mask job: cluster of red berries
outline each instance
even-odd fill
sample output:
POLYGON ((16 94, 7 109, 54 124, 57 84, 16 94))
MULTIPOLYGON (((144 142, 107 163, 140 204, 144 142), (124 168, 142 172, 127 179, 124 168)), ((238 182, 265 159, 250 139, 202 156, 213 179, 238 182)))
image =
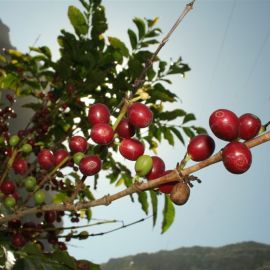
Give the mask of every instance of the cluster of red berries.
MULTIPOLYGON (((229 110, 225 109, 218 109, 212 113, 209 119, 209 124, 212 131, 217 138, 230 142, 222 149, 222 160, 226 169, 232 173, 237 174, 241 174, 245 172, 250 168, 252 161, 252 156, 249 148, 245 144, 244 142, 253 138, 258 135, 262 127, 260 119, 256 116, 250 113, 244 114, 238 118, 236 114, 229 110)), ((197 135, 189 143, 187 151, 191 159, 195 161, 201 161, 210 157, 214 151, 215 147, 215 142, 209 135, 197 135)))
MULTIPOLYGON (((121 140, 119 147, 119 151, 125 159, 136 161, 144 152, 144 147, 143 143, 136 139, 132 138, 135 134, 136 128, 145 128, 151 124, 153 117, 152 111, 144 104, 136 102, 129 106, 127 114, 127 118, 122 119, 115 131, 109 123, 110 121, 110 113, 109 109, 105 104, 97 103, 91 106, 88 113, 88 120, 91 127, 90 137, 95 144, 100 145, 104 145, 109 146, 114 140, 116 133, 121 140)), ((71 136, 69 143, 69 148, 72 153, 73 162, 79 166, 80 172, 84 175, 89 176, 97 174, 101 170, 102 164, 101 158, 97 155, 91 154, 87 154, 89 146, 87 139, 81 135, 71 136)), ((65 159, 70 156, 69 152, 64 149, 60 149, 54 152, 54 153, 48 149, 42 149, 38 154, 38 163, 42 169, 49 170, 58 165, 65 159)))
POLYGON ((262 127, 261 120, 256 116, 250 113, 244 114, 238 118, 232 111, 224 109, 219 109, 212 113, 209 120, 209 124, 212 131, 217 137, 221 139, 229 142, 222 151, 222 157, 223 163, 226 169, 231 172, 237 174, 243 173, 249 169, 251 165, 252 161, 252 156, 250 150, 244 143, 239 141, 240 140, 246 141, 251 139, 258 135, 262 127))

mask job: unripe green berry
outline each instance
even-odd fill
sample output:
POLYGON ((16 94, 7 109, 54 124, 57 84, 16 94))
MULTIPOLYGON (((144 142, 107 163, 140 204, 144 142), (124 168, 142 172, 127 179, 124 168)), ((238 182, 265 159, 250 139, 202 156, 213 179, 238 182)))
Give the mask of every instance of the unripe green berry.
POLYGON ((32 152, 32 146, 29 144, 28 143, 24 144, 21 148, 21 151, 27 154, 32 152))
POLYGON ((73 159, 75 164, 79 165, 80 162, 83 157, 85 157, 85 154, 81 152, 78 152, 73 155, 73 159))
POLYGON ((9 196, 7 196, 4 201, 4 205, 9 208, 13 208, 16 204, 16 202, 15 198, 11 195, 9 196))
POLYGON ((15 135, 12 135, 9 139, 9 145, 13 147, 17 145, 20 140, 19 136, 15 135))
POLYGON ((143 176, 147 175, 151 170, 153 165, 153 161, 151 157, 148 155, 141 155, 136 161, 135 166, 135 170, 137 175, 142 177, 143 176))
POLYGON ((41 205, 45 200, 45 192, 41 190, 38 190, 38 191, 34 193, 34 200, 37 205, 41 205))
POLYGON ((27 176, 29 177, 25 178, 24 183, 24 185, 27 191, 31 192, 34 191, 34 190, 36 186, 36 178, 32 176, 27 176))

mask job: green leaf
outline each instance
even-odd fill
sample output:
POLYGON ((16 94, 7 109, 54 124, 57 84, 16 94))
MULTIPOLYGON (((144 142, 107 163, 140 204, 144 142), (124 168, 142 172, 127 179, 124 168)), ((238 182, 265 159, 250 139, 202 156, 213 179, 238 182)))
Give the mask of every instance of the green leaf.
POLYGON ((166 232, 169 229, 173 222, 175 217, 175 209, 173 204, 168 195, 164 194, 165 200, 165 202, 163 212, 162 230, 162 234, 166 232))
POLYGON ((183 124, 188 122, 191 121, 196 120, 196 118, 194 114, 193 113, 190 113, 186 114, 183 120, 183 124))
POLYGON ((68 10, 68 16, 71 23, 74 28, 76 33, 79 35, 86 35, 88 32, 88 26, 86 20, 84 16, 79 9, 74 6, 70 6, 68 10))
POLYGON ((88 208, 85 213, 86 215, 86 219, 87 217, 88 222, 90 222, 92 218, 92 213, 91 208, 88 208))
POLYGON ((195 135, 193 131, 192 131, 190 127, 183 127, 183 129, 185 133, 189 138, 193 138, 195 135))
POLYGON ((166 127, 164 129, 164 137, 169 143, 169 144, 173 146, 174 145, 174 141, 173 134, 171 132, 170 128, 166 127))
POLYGON ((84 0, 79 0, 82 5, 83 5, 86 10, 89 10, 90 8, 89 4, 84 0))
POLYGON ((144 37, 146 30, 145 22, 140 18, 136 17, 133 20, 133 21, 135 24, 138 30, 139 38, 140 39, 142 39, 144 37))
POLYGON ((87 197, 87 199, 91 200, 89 201, 95 200, 95 198, 93 194, 89 188, 90 187, 86 187, 83 191, 85 196, 87 197))
POLYGON ((138 195, 138 201, 140 202, 142 209, 145 213, 147 216, 148 214, 148 210, 149 206, 147 198, 147 194, 146 191, 142 191, 144 192, 139 192, 138 195))
POLYGON ((46 46, 41 46, 43 47, 30 47, 30 50, 33 51, 40 53, 44 55, 49 59, 51 59, 52 56, 51 53, 50 49, 46 46))
POLYGON ((184 110, 178 109, 176 109, 172 111, 167 111, 159 113, 158 117, 159 117, 160 120, 165 120, 170 121, 176 119, 178 117, 182 117, 186 115, 186 112, 184 110))
POLYGON ((182 62, 181 56, 178 60, 170 64, 170 66, 167 74, 169 75, 176 74, 182 74, 184 76, 186 72, 190 71, 190 69, 188 65, 183 63, 182 62))
POLYGON ((156 74, 156 73, 153 67, 151 66, 147 71, 147 77, 149 81, 152 81, 154 78, 156 74))
POLYGON ((18 77, 15 74, 9 73, 7 75, 3 76, 0 77, 0 89, 10 89, 15 90, 17 87, 19 81, 18 77))
POLYGON ((177 128, 173 127, 171 127, 171 130, 182 143, 184 146, 185 144, 185 142, 181 133, 177 128))
POLYGON ((135 32, 130 29, 128 29, 128 33, 130 41, 131 46, 133 50, 135 50, 137 46, 137 38, 135 32))
POLYGON ((192 126, 191 128, 196 131, 197 134, 207 134, 207 130, 205 128, 201 127, 192 126))
POLYGON ((128 49, 127 48, 123 42, 119 39, 114 37, 109 37, 108 39, 112 47, 116 48, 114 49, 119 49, 121 52, 123 56, 128 57, 129 53, 128 49))
POLYGON ((148 191, 150 192, 151 200, 152 207, 153 221, 153 226, 157 225, 156 224, 157 217, 158 205, 158 201, 156 192, 152 190, 148 191))
POLYGON ((149 92, 151 97, 150 98, 149 100, 151 101, 158 100, 170 102, 174 102, 176 99, 176 95, 170 91, 165 88, 162 84, 158 83, 153 86, 153 87, 149 92))
POLYGON ((100 1, 95 0, 94 3, 93 3, 95 7, 93 9, 92 16, 92 20, 91 24, 92 28, 91 32, 92 40, 99 46, 103 46, 104 42, 104 40, 102 36, 101 36, 107 29, 108 28, 105 15, 105 10, 104 6, 100 5, 100 1))
POLYGON ((147 23, 149 28, 153 27, 156 23, 157 25, 157 23, 159 19, 160 18, 156 17, 153 19, 147 19, 147 23))

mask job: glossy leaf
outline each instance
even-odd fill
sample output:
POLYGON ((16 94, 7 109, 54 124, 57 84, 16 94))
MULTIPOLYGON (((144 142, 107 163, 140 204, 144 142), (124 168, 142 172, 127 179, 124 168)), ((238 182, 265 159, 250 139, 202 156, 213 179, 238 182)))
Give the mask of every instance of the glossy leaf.
POLYGON ((184 146, 185 144, 185 142, 181 133, 177 128, 173 127, 171 127, 171 130, 174 134, 180 141, 184 146))
POLYGON ((148 100, 158 100, 172 102, 176 100, 176 95, 165 88, 162 84, 158 83, 154 85, 150 92, 150 94, 151 98, 148 100))
POLYGON ((33 51, 37 52, 44 55, 49 59, 51 59, 52 56, 51 53, 50 49, 46 46, 41 46, 43 47, 30 47, 30 50, 33 51))
POLYGON ((147 192, 145 191, 141 192, 139 192, 138 195, 138 201, 140 202, 142 210, 144 211, 147 216, 148 214, 148 210, 149 206, 147 198, 147 192))
POLYGON ((146 30, 145 22, 140 18, 137 17, 133 19, 133 21, 135 24, 138 30, 138 34, 140 40, 141 39, 144 37, 146 30))
POLYGON ((190 113, 186 114, 183 120, 183 124, 188 122, 191 121, 196 120, 196 118, 194 114, 190 113))
POLYGON ((121 52, 123 56, 127 57, 129 54, 129 52, 125 45, 120 39, 113 37, 109 37, 108 39, 111 45, 112 46, 116 49, 119 49, 121 52))
POLYGON ((183 130, 185 133, 189 138, 193 138, 195 135, 195 134, 190 127, 183 127, 183 130))
POLYGON ((165 201, 164 202, 163 214, 162 229, 162 234, 166 232, 169 229, 173 222, 175 217, 175 210, 174 205, 170 199, 168 195, 164 194, 165 201))
POLYGON ((170 129, 171 128, 165 127, 164 130, 164 137, 169 143, 169 144, 173 146, 174 144, 174 140, 173 135, 170 129))
POLYGON ((79 35, 86 35, 88 32, 88 26, 85 18, 81 11, 76 7, 74 6, 70 6, 68 10, 68 16, 71 23, 74 28, 76 33, 79 35))
POLYGON ((183 110, 180 109, 176 109, 172 111, 167 111, 159 113, 159 115, 158 116, 160 120, 164 120, 169 121, 176 119, 178 117, 182 117, 186 115, 186 112, 183 110))
POLYGON ((135 50, 137 46, 137 39, 136 35, 134 31, 130 29, 128 29, 128 33, 131 46, 133 50, 135 50))
POLYGON ((152 209, 153 221, 153 226, 157 225, 156 224, 158 211, 158 200, 156 192, 152 190, 148 191, 150 192, 151 200, 152 209))

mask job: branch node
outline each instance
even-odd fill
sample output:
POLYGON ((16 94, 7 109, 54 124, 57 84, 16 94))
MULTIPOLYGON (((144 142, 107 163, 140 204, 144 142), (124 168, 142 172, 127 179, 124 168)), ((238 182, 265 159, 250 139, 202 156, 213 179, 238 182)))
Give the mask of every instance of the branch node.
POLYGON ((133 184, 133 188, 135 192, 140 192, 145 191, 140 187, 142 183, 143 182, 136 182, 133 184))
POLYGON ((104 206, 105 205, 107 206, 111 204, 110 195, 111 194, 108 194, 103 197, 104 202, 104 206))

